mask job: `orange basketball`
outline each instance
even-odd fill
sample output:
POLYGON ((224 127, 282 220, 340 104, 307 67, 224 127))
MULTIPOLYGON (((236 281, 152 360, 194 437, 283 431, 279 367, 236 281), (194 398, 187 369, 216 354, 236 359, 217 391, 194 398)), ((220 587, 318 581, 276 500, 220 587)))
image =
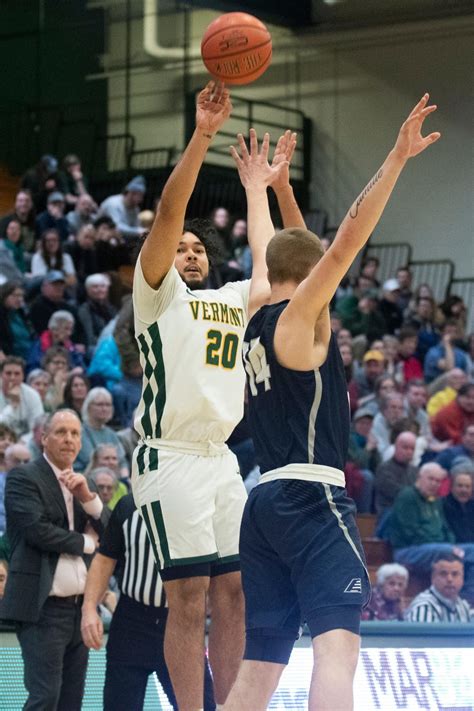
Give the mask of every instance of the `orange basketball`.
POLYGON ((201 53, 205 66, 212 76, 228 84, 247 84, 254 81, 263 74, 270 64, 272 53, 272 42, 270 33, 264 24, 257 18, 249 14, 240 12, 232 12, 221 15, 207 27, 201 42, 201 53))

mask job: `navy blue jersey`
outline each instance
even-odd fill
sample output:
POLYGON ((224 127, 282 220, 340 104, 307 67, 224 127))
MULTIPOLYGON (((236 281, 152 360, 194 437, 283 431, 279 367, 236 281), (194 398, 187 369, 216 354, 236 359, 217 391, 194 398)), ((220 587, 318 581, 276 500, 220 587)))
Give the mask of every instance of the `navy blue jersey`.
POLYGON ((346 382, 343 365, 334 334, 332 334, 325 363, 318 369, 307 371, 298 371, 287 369, 278 363, 274 350, 274 335, 278 318, 288 304, 288 300, 262 307, 252 318, 248 324, 244 340, 244 363, 248 380, 249 420, 258 462, 262 473, 291 464, 319 464, 343 470, 346 460, 350 423, 350 416, 346 382))

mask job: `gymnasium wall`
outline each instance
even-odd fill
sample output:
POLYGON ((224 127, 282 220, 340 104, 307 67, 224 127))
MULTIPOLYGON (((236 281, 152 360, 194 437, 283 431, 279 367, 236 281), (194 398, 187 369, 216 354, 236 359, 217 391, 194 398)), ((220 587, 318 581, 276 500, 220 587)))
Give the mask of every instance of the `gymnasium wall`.
MULTIPOLYGON (((408 241, 413 245, 413 259, 452 258, 456 265, 456 276, 473 276, 473 216, 472 189, 474 174, 472 151, 473 102, 471 56, 474 22, 465 18, 320 36, 309 30, 295 34, 289 29, 271 27, 274 40, 274 64, 255 85, 234 89, 235 95, 264 100, 303 110, 313 121, 313 177, 311 187, 312 207, 327 209, 331 224, 338 224, 353 199, 376 170, 394 141, 400 124, 417 99, 427 90, 439 107, 437 114, 427 124, 427 129, 438 129, 444 134, 439 144, 409 165, 377 230, 374 240, 386 242, 408 241)), ((183 107, 186 88, 182 61, 151 58, 143 49, 143 5, 135 2, 132 26, 131 114, 130 129, 137 139, 137 148, 183 145, 183 107)), ((123 131, 124 75, 119 69, 123 64, 125 26, 123 17, 112 9, 109 13, 107 44, 109 65, 113 70, 109 79, 109 132, 123 131)), ((217 13, 196 10, 189 14, 190 47, 187 79, 190 89, 200 87, 206 80, 200 60, 195 58, 203 30, 217 13)), ((157 41, 163 46, 182 47, 184 33, 184 17, 181 13, 158 15, 157 41)))

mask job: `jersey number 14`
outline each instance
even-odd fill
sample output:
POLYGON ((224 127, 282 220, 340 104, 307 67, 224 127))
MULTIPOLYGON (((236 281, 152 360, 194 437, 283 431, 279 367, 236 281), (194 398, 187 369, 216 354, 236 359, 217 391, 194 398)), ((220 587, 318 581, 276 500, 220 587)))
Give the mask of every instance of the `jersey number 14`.
POLYGON ((255 338, 249 342, 244 342, 244 352, 243 350, 245 369, 248 375, 249 386, 252 395, 256 396, 258 392, 257 388, 257 384, 264 383, 265 392, 271 389, 271 385, 270 381, 271 377, 270 367, 267 361, 266 351, 259 338, 255 338))

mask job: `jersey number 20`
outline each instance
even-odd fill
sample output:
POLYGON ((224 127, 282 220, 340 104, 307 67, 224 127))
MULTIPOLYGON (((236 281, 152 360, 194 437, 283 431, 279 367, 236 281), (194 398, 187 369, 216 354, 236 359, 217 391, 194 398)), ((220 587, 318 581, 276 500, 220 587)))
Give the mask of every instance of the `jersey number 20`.
POLYGON ((237 334, 231 333, 227 333, 224 337, 221 331, 212 329, 207 332, 208 342, 206 350, 206 363, 210 365, 219 366, 228 369, 234 369, 238 352, 239 338, 237 334))

